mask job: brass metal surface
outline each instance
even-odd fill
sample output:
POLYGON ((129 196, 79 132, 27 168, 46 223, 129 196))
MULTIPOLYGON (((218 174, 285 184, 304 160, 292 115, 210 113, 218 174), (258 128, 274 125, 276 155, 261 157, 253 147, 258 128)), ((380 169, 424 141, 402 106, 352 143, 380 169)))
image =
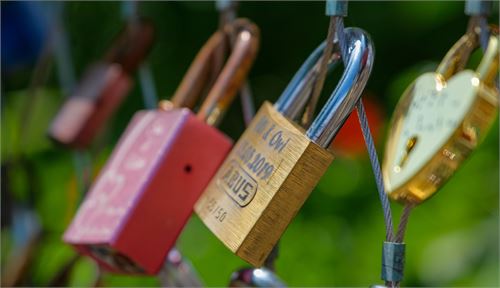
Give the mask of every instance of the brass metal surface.
POLYGON ((207 226, 229 249, 254 266, 261 266, 272 249, 330 164, 333 159, 333 155, 307 138, 303 130, 276 111, 268 101, 260 110, 222 165, 195 206, 195 211, 207 226))
POLYGON ((464 162, 485 136, 496 117, 499 95, 498 89, 495 85, 494 81, 498 73, 499 51, 499 42, 498 35, 491 36, 488 47, 479 66, 476 71, 466 70, 459 72, 465 64, 463 59, 467 59, 469 55, 477 45, 477 34, 468 34, 463 36, 448 53, 435 73, 427 73, 419 77, 404 93, 395 111, 392 121, 383 164, 383 169, 386 191, 392 199, 404 203, 418 204, 435 194, 464 162), (447 113, 456 114, 458 120, 440 130, 436 138, 431 140, 437 143, 444 139, 443 144, 435 149, 418 150, 418 145, 424 145, 418 135, 409 135, 403 136, 403 130, 415 108, 414 97, 444 97, 446 92, 460 104, 467 100, 466 111, 462 114, 455 110, 450 110, 429 108, 436 114, 442 114, 445 118, 447 113), (405 169, 413 161, 426 161, 421 166, 416 164, 405 179, 397 179, 398 175, 396 171, 405 169), (404 140, 411 136, 416 137, 417 141, 402 156, 398 148, 404 140), (403 157, 404 161, 398 161, 399 157, 403 157))

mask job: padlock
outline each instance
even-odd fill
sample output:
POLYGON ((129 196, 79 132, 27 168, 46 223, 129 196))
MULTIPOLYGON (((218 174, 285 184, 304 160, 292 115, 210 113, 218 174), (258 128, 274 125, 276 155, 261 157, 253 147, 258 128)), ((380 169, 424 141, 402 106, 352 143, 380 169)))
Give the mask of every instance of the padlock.
POLYGON ((185 259, 177 249, 173 248, 168 254, 166 262, 165 260, 165 265, 161 271, 158 275, 162 287, 203 287, 199 276, 189 260, 185 259))
POLYGON ((94 138, 119 106, 131 88, 133 83, 132 75, 147 55, 153 44, 154 30, 150 22, 142 19, 134 25, 128 24, 114 42, 104 59, 93 65, 86 71, 82 79, 71 95, 65 102, 49 127, 48 136, 57 143, 73 148, 87 148, 94 138))
MULTIPOLYGON (((279 255, 279 243, 277 243, 264 262, 262 267, 258 268, 247 267, 241 268, 232 273, 230 278, 229 287, 287 287, 284 283, 275 273, 275 262, 279 255)), ((313 81, 317 76, 307 75, 306 78, 302 78, 298 80, 313 81)), ((304 88, 299 90, 311 92, 310 88, 304 88)), ((289 86, 294 86, 293 84, 289 84, 289 86)), ((332 61, 331 57, 328 61, 332 61)))
MULTIPOLYGON (((336 89, 309 129, 305 131, 289 119, 295 119, 297 115, 290 112, 300 110, 300 103, 306 103, 301 97, 289 97, 302 94, 295 91, 308 84, 292 80, 293 85, 288 87, 273 107, 269 102, 265 102, 249 126, 237 142, 196 204, 195 211, 210 230, 232 251, 249 263, 258 267, 262 264, 288 225, 299 210, 333 159, 333 155, 327 148, 358 100, 369 76, 373 61, 373 50, 370 38, 359 28, 346 28, 345 33, 349 58, 345 60, 347 67, 336 89)), ((313 54, 304 65, 311 67, 319 57, 313 54)), ((307 71, 303 66, 298 73, 305 75, 307 71)))
POLYGON ((488 47, 476 71, 464 68, 469 56, 479 45, 479 36, 476 32, 466 34, 452 47, 435 72, 426 73, 417 78, 405 91, 394 113, 382 168, 386 191, 393 200, 413 205, 419 204, 434 195, 446 182, 469 156, 482 140, 497 117, 498 98, 500 94, 495 82, 498 76, 499 56, 499 45, 498 30, 492 29, 492 34, 489 38, 488 47))
POLYGON ((257 53, 259 32, 258 28, 248 20, 238 19, 214 34, 197 56, 172 99, 174 105, 194 105, 195 91, 201 92, 203 87, 198 83, 192 86, 187 85, 205 77, 214 54, 220 45, 224 45, 231 30, 235 29, 237 36, 234 49, 196 116, 188 108, 137 112, 90 191, 64 236, 64 241, 73 245, 83 253, 90 255, 106 268, 115 272, 156 274, 191 214, 195 202, 231 148, 232 142, 228 137, 207 123, 217 123, 232 100, 247 74, 257 53))
POLYGON ((248 268, 239 270, 233 273, 230 280, 229 287, 287 287, 284 283, 280 278, 276 276, 274 272, 267 268, 264 267, 260 268, 248 268))

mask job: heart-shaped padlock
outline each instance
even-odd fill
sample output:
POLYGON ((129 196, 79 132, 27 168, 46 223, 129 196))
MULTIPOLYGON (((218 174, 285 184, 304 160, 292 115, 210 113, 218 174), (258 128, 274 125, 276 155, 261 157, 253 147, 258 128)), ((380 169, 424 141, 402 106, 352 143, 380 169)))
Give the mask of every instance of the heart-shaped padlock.
POLYGON ((396 201, 417 204, 429 198, 443 185, 476 147, 485 135, 495 118, 498 102, 499 92, 494 83, 498 70, 499 50, 498 35, 490 36, 488 47, 476 71, 470 70, 462 70, 470 54, 478 45, 478 36, 475 32, 463 36, 451 49, 435 72, 424 74, 417 78, 404 93, 395 111, 392 122, 383 165, 384 180, 387 194, 396 201))

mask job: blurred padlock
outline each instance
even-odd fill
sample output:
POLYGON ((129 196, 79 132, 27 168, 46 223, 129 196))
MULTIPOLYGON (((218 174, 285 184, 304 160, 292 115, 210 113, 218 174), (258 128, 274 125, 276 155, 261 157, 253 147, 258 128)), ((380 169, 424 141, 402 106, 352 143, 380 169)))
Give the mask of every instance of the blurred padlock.
POLYGON ((480 44, 480 34, 466 33, 450 50, 440 64, 435 72, 426 73, 418 77, 405 91, 395 110, 387 143, 383 169, 385 189, 391 199, 410 205, 417 205, 433 196, 454 174, 483 140, 497 117, 498 103, 500 93, 496 85, 498 77, 500 39, 493 28, 487 47, 479 66, 474 70, 464 68, 470 55, 480 44))
POLYGON ((248 268, 239 270, 231 275, 231 279, 228 287, 286 287, 282 280, 274 274, 274 272, 267 268, 264 267, 260 268, 248 268))
POLYGON ((142 19, 133 25, 129 24, 119 35, 103 60, 91 66, 87 71, 73 93, 65 102, 52 122, 48 132, 49 137, 57 143, 74 148, 86 148, 92 141, 115 111, 120 105, 132 86, 132 75, 147 55, 152 46, 154 37, 154 30, 152 24, 148 21, 142 19))
MULTIPOLYGON (((275 262, 278 256, 279 242, 269 255, 261 268, 252 268, 247 267, 240 269, 233 273, 232 273, 229 284, 229 287, 286 287, 285 283, 275 274, 275 262)), ((315 77, 306 77, 305 81, 310 80, 314 80, 315 77)))
MULTIPOLYGON (((305 131, 289 120, 297 117, 295 112, 303 108, 307 97, 290 97, 290 91, 299 88, 307 83, 287 88, 275 105, 265 102, 247 129, 238 141, 196 204, 195 211, 212 232, 232 251, 245 260, 255 266, 260 267, 286 228, 305 201, 333 159, 333 155, 327 149, 330 143, 349 115, 357 102, 369 76, 373 61, 373 50, 371 42, 365 32, 356 28, 346 28, 345 33, 349 58, 345 59, 346 69, 336 89, 309 129, 305 131)), ((298 72, 304 74, 304 66, 298 72)), ((312 66, 308 59, 305 64, 312 66)))
POLYGON ((162 270, 158 276, 162 287, 201 287, 203 286, 198 275, 190 262, 183 257, 178 250, 174 248, 168 253, 167 262, 166 260, 162 270))
POLYGON ((238 32, 234 48, 226 64, 196 115, 188 108, 174 109, 159 109, 155 111, 140 111, 134 116, 106 165, 91 189, 71 225, 64 235, 64 240, 95 259, 105 267, 116 272, 154 274, 158 271, 192 212, 192 207, 231 148, 233 141, 209 124, 216 124, 231 102, 249 71, 258 50, 259 29, 248 20, 239 19, 226 26, 226 30, 216 32, 198 54, 172 100, 173 107, 192 106, 203 89, 214 53, 220 45, 226 45, 227 35, 233 28, 238 32))

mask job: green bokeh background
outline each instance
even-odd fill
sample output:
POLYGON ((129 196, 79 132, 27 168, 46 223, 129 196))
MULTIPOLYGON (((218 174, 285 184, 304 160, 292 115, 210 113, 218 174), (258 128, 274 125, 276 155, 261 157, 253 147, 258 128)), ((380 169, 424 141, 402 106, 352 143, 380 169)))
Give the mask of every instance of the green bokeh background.
MULTIPOLYGON (((381 249, 385 233, 381 208, 367 154, 349 155, 340 153, 282 238, 276 273, 290 286, 365 286, 380 283, 381 249)), ((499 129, 497 120, 482 145, 437 195, 414 210, 410 219, 406 237, 407 253, 404 286, 499 286, 499 129)), ((367 88, 373 100, 385 111, 377 148, 382 158, 387 124, 401 93, 420 73, 433 70, 448 50, 465 32, 468 19, 463 13, 464 3, 460 1, 382 2, 353 1, 349 5, 349 15, 345 25, 361 27, 371 35, 376 47, 375 65, 367 88)), ((28 100, 26 90, 32 70, 2 80, 2 163, 13 159, 14 151, 20 151, 33 166, 38 180, 35 186, 37 211, 45 231, 30 267, 26 285, 45 286, 75 252, 60 241, 73 210, 68 195, 75 183, 72 153, 54 146, 45 138, 46 128, 63 100, 57 81, 57 73, 52 72, 35 105, 28 133, 30 141, 17 147, 14 141, 19 133, 19 113, 28 100)), ((239 15, 253 20, 261 29, 261 49, 249 77, 257 108, 265 100, 275 101, 295 72, 309 54, 326 36, 328 19, 324 14, 324 2, 262 2, 240 2, 239 15)), ((157 27, 157 41, 148 60, 152 69, 159 98, 170 98, 196 53, 217 27, 218 17, 213 2, 143 2, 140 7, 141 14, 152 19, 157 27)), ((68 32, 76 74, 81 76, 88 64, 102 56, 113 37, 123 25, 119 2, 70 2, 65 5, 64 23, 68 32)), ((226 286, 232 271, 246 265, 222 245, 209 231, 197 217, 193 216, 178 241, 178 247, 196 268, 207 286, 226 286)), ((102 152, 90 151, 96 171, 105 161, 134 112, 143 107, 139 84, 132 91, 99 141, 107 147, 102 152)), ((96 273, 95 267, 89 259, 79 261, 73 270, 68 285, 91 286, 96 273)), ((235 102, 220 128, 234 139, 244 130, 239 101, 235 102)), ((117 276, 106 274, 103 281, 106 286, 155 286, 159 283, 154 278, 117 276)), ((22 169, 13 169, 11 182, 14 197, 21 201, 26 198, 28 184, 22 169)), ((2 231, 2 268, 6 265, 6 256, 13 244, 8 228, 2 231)), ((393 203, 393 213, 399 217, 402 207, 393 203)), ((481 55, 476 53, 471 62, 471 67, 477 64, 481 55)), ((332 91, 335 80, 325 85, 325 91, 332 91)), ((498 12, 489 19, 493 23, 498 23, 498 12)), ((499 10, 497 1, 493 11, 499 10)))

